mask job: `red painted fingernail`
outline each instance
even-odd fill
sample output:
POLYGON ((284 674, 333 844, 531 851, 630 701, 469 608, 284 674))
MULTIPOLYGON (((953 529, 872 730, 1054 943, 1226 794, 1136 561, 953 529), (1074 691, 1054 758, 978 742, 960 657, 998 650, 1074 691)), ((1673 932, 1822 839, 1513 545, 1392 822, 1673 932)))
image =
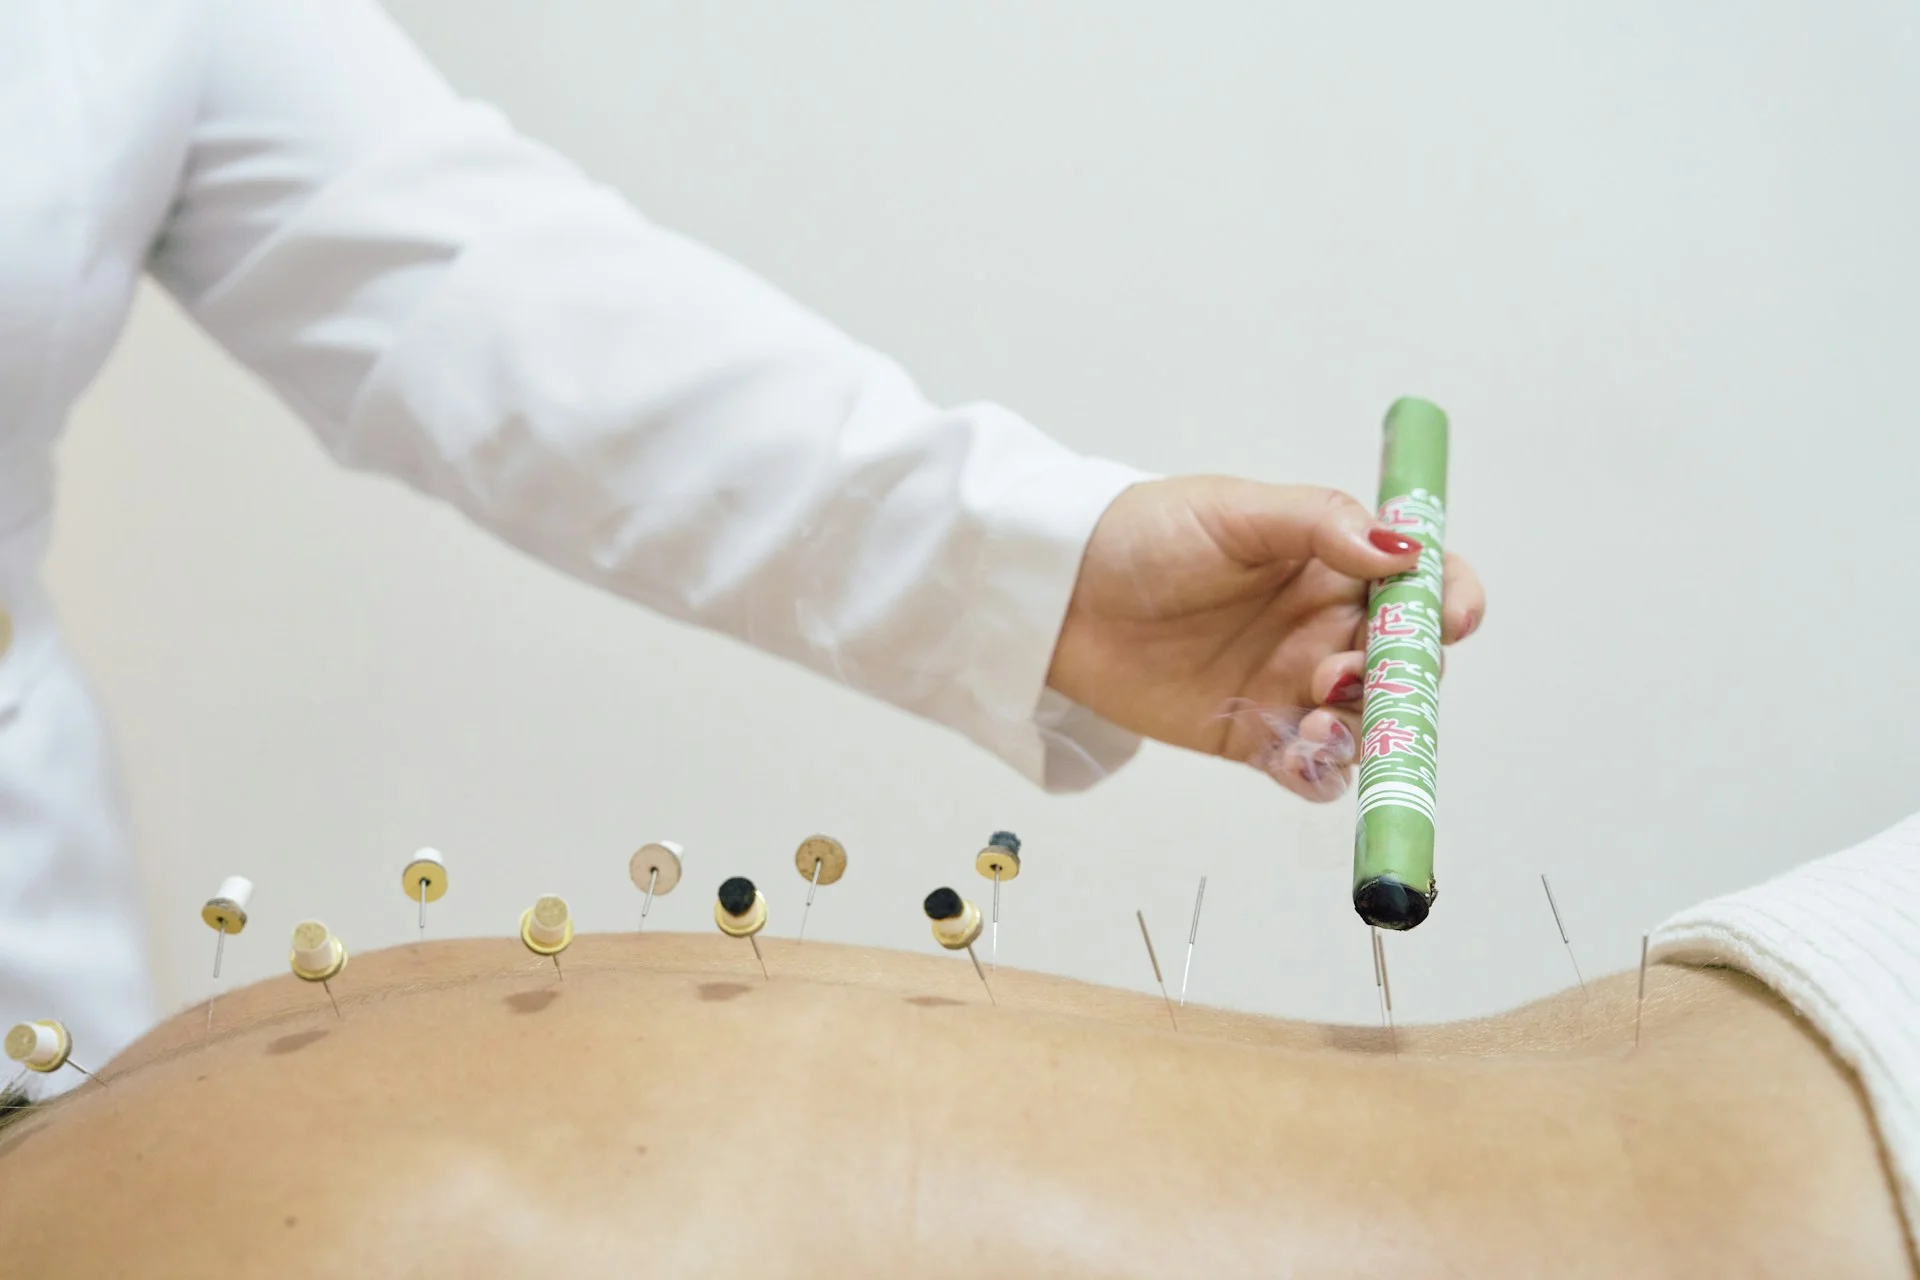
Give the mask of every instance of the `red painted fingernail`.
POLYGON ((1391 555, 1402 555, 1423 550, 1423 545, 1418 541, 1382 528, 1375 527, 1368 532, 1368 541, 1378 549, 1391 555))
POLYGON ((1340 676, 1329 691, 1325 701, 1330 702, 1342 702, 1354 700, 1360 693, 1362 682, 1357 674, 1349 672, 1340 676))

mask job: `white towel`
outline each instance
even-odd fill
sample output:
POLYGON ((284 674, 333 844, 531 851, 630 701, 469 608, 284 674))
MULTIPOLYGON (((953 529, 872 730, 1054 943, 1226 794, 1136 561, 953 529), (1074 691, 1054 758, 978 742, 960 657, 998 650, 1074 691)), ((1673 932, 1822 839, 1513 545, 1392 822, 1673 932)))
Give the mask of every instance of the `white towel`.
POLYGON ((1654 956, 1739 969, 1766 983, 1813 1024, 1861 1080, 1886 1150, 1910 1237, 1920 1244, 1920 814, 1856 846, 1801 866, 1757 886, 1682 911, 1661 925, 1652 938, 1654 956))

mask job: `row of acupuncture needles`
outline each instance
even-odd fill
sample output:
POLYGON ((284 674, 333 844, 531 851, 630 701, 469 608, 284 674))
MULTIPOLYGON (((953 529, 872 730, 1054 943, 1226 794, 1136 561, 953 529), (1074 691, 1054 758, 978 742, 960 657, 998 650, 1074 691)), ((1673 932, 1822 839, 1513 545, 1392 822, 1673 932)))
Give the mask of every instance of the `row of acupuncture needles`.
MULTIPOLYGON (((965 950, 991 1003, 998 1004, 993 988, 973 946, 989 923, 978 907, 947 886, 928 894, 922 904, 935 941, 947 950, 965 950)), ((734 876, 721 883, 713 910, 717 928, 729 936, 747 939, 765 980, 772 980, 756 937, 767 925, 770 911, 764 894, 748 877, 734 876)), ((844 845, 829 836, 813 836, 802 842, 793 858, 797 872, 809 883, 796 943, 804 943, 806 926, 818 887, 836 883, 846 872, 848 860, 844 845)), ((1020 867, 1020 840, 1011 832, 995 832, 975 858, 976 871, 994 883, 990 963, 996 957, 999 892, 1004 882, 1017 877, 1020 867)))
MULTIPOLYGON (((1369 926, 1370 942, 1383 1026, 1387 1032, 1393 1051, 1397 1057, 1397 1036, 1392 1005, 1391 982, 1384 946, 1377 927, 1369 926)), ((1566 950, 1582 996, 1588 996, 1588 989, 1547 876, 1543 873, 1540 878, 1556 929, 1566 950)), ((1650 944, 1650 935, 1642 932, 1637 983, 1634 1042, 1636 1049, 1640 1042, 1643 1017, 1650 944)), ((1196 903, 1196 929, 1198 907, 1196 903)))
MULTIPOLYGON (((1382 1024, 1394 1055, 1398 1056, 1397 1033, 1392 1002, 1390 970, 1379 928, 1369 925, 1369 941, 1382 1024)), ((1180 987, 1179 1008, 1186 1008, 1188 987, 1208 878, 1201 876, 1195 897, 1180 987)), ((1179 1029, 1174 1003, 1169 994, 1143 912, 1136 909, 1136 919, 1156 983, 1161 993, 1174 1029, 1179 1029)), ((1547 876, 1543 873, 1540 879, 1557 930, 1567 953, 1583 998, 1589 992, 1547 876)), ((1637 983, 1634 1038, 1635 1048, 1640 1045, 1651 935, 1642 932, 1637 983)))
MULTIPOLYGON (((975 870, 993 883, 991 917, 950 888, 935 889, 922 903, 936 942, 944 949, 966 952, 992 1004, 998 999, 973 945, 989 929, 989 966, 997 969, 997 944, 1002 886, 1019 875, 1021 841, 1010 832, 995 832, 975 857, 975 870)), ((289 965, 296 977, 322 986, 337 1017, 342 1015, 330 983, 348 964, 347 947, 320 921, 306 920, 294 928, 289 965)), ((736 876, 723 881, 715 898, 714 917, 723 934, 748 940, 764 979, 772 979, 757 940, 770 915, 766 898, 750 879, 736 876)), ((105 1083, 72 1060, 72 1037, 61 1022, 46 1020, 15 1025, 4 1040, 8 1056, 32 1072, 49 1073, 68 1065, 105 1087, 105 1083)), ((202 920, 216 935, 206 1026, 211 1029, 226 939, 245 931, 254 885, 248 878, 229 875, 202 907, 202 920)), ((529 951, 551 961, 558 979, 565 978, 560 957, 574 938, 574 921, 565 899, 550 894, 539 897, 520 917, 518 934, 529 951)), ((645 894, 637 932, 643 932, 654 900, 678 887, 684 868, 684 849, 673 841, 657 841, 642 846, 629 860, 629 877, 645 894)), ((794 867, 808 884, 797 940, 803 943, 817 889, 840 881, 848 867, 845 845, 831 836, 813 835, 802 841, 794 856, 794 867)), ((416 906, 419 934, 424 942, 427 905, 445 895, 449 882, 445 856, 430 847, 415 852, 402 870, 402 888, 416 906)), ((1378 928, 1368 927, 1383 1026, 1396 1057, 1398 1046, 1386 952, 1378 928)), ((1196 890, 1177 1005, 1186 1007, 1207 883, 1203 875, 1196 890)), ((1175 1002, 1167 986, 1142 910, 1135 915, 1153 974, 1175 1032, 1180 1029, 1175 1002)), ((1548 877, 1542 873, 1540 883, 1583 996, 1588 990, 1548 877)), ((1635 1012, 1634 1046, 1641 1044, 1650 936, 1642 933, 1635 1012)))
MULTIPOLYGON (((1206 877, 1202 876, 1196 893, 1180 986, 1179 1007, 1186 1008, 1188 989, 1207 881, 1206 877)), ((1166 985, 1143 911, 1136 909, 1136 920, 1148 957, 1155 981, 1163 997, 1170 1021, 1175 1031, 1180 1030, 1173 1000, 1166 985)))
MULTIPOLYGON (((1646 981, 1650 947, 1650 934, 1645 932, 1641 933, 1637 980, 1634 1034, 1634 1048, 1640 1045, 1646 989, 1646 981)), ((1543 872, 1540 878, 1558 932, 1566 949, 1583 997, 1587 994, 1587 987, 1547 877, 1543 872)))

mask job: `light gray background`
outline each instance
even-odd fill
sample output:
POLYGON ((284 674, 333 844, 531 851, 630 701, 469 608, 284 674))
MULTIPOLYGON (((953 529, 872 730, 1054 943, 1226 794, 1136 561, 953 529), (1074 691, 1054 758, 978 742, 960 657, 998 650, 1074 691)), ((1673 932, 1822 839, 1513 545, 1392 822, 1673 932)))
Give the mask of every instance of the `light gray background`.
MULTIPOLYGON (((1165 471, 1216 470, 1371 491, 1379 415, 1397 394, 1436 398, 1455 418, 1452 543, 1479 563, 1493 600, 1484 633, 1453 655, 1444 695, 1438 910, 1391 949, 1403 1020, 1491 1011, 1569 983, 1537 875, 1549 872, 1588 974, 1633 963, 1639 932, 1671 910, 1850 842, 1915 809, 1920 722, 1912 357, 1920 281, 1920 40, 1910 4, 1294 5, 1067 0, 977 3, 395 0, 394 11, 452 77, 670 223, 738 257, 912 368, 938 399, 999 399, 1075 446, 1165 471)), ((1004 961, 1127 986, 1151 985, 1131 913, 1142 906, 1176 958, 1197 876, 1211 876, 1195 998, 1295 1016, 1363 1021, 1377 1017, 1365 932, 1346 905, 1352 801, 1310 808, 1251 772, 1158 747, 1087 796, 1050 799, 959 739, 724 641, 670 625, 548 573, 390 483, 336 473, 291 417, 152 295, 66 443, 53 582, 76 642, 118 722, 147 880, 157 972, 170 1005, 204 997, 211 939, 196 910, 226 872, 257 880, 256 923, 227 953, 235 980, 279 971, 291 923, 317 914, 360 951, 413 936, 398 870, 418 843, 447 851, 455 881, 431 932, 506 934, 537 892, 567 893, 585 928, 632 928, 640 906, 624 861, 648 837, 686 842, 689 881, 655 910, 660 928, 709 930, 712 887, 736 871, 761 879, 788 934, 803 896, 791 850, 817 828, 847 841, 854 869, 816 903, 812 936, 930 951, 918 898, 942 881, 982 893, 970 856, 996 826, 1026 837, 1028 873, 1007 891, 1004 961)))

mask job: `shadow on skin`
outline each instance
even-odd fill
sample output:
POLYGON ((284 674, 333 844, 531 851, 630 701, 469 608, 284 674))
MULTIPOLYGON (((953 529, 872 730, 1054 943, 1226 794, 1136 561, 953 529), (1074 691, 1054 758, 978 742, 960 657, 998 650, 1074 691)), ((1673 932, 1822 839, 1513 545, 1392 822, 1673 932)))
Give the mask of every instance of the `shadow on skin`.
POLYGON ((558 996, 559 992, 550 990, 539 990, 515 993, 504 997, 504 1003, 514 1012, 520 1014, 531 1014, 540 1012, 548 1007, 558 996))
POLYGON ((726 1002, 749 992, 752 988, 742 984, 726 982, 711 982, 702 984, 697 989, 699 998, 704 1002, 726 1002))
POLYGON ((270 1056, 277 1056, 294 1053, 326 1037, 331 1032, 323 1027, 283 1036, 268 1043, 265 1048, 265 1053, 270 1056))
POLYGON ((1346 1052, 1379 1054, 1393 1052, 1393 1046, 1389 1032, 1384 1028, 1355 1025, 1333 1024, 1325 1029, 1325 1043, 1330 1048, 1346 1052))
POLYGON ((30 1116, 12 1123, 5 1131, 0 1131, 0 1156, 10 1154, 35 1136, 43 1126, 40 1122, 45 1116, 30 1116))
POLYGON ((962 1001, 942 996, 923 995, 906 997, 905 1003, 922 1008, 947 1007, 957 1007, 963 1004, 962 1001))

